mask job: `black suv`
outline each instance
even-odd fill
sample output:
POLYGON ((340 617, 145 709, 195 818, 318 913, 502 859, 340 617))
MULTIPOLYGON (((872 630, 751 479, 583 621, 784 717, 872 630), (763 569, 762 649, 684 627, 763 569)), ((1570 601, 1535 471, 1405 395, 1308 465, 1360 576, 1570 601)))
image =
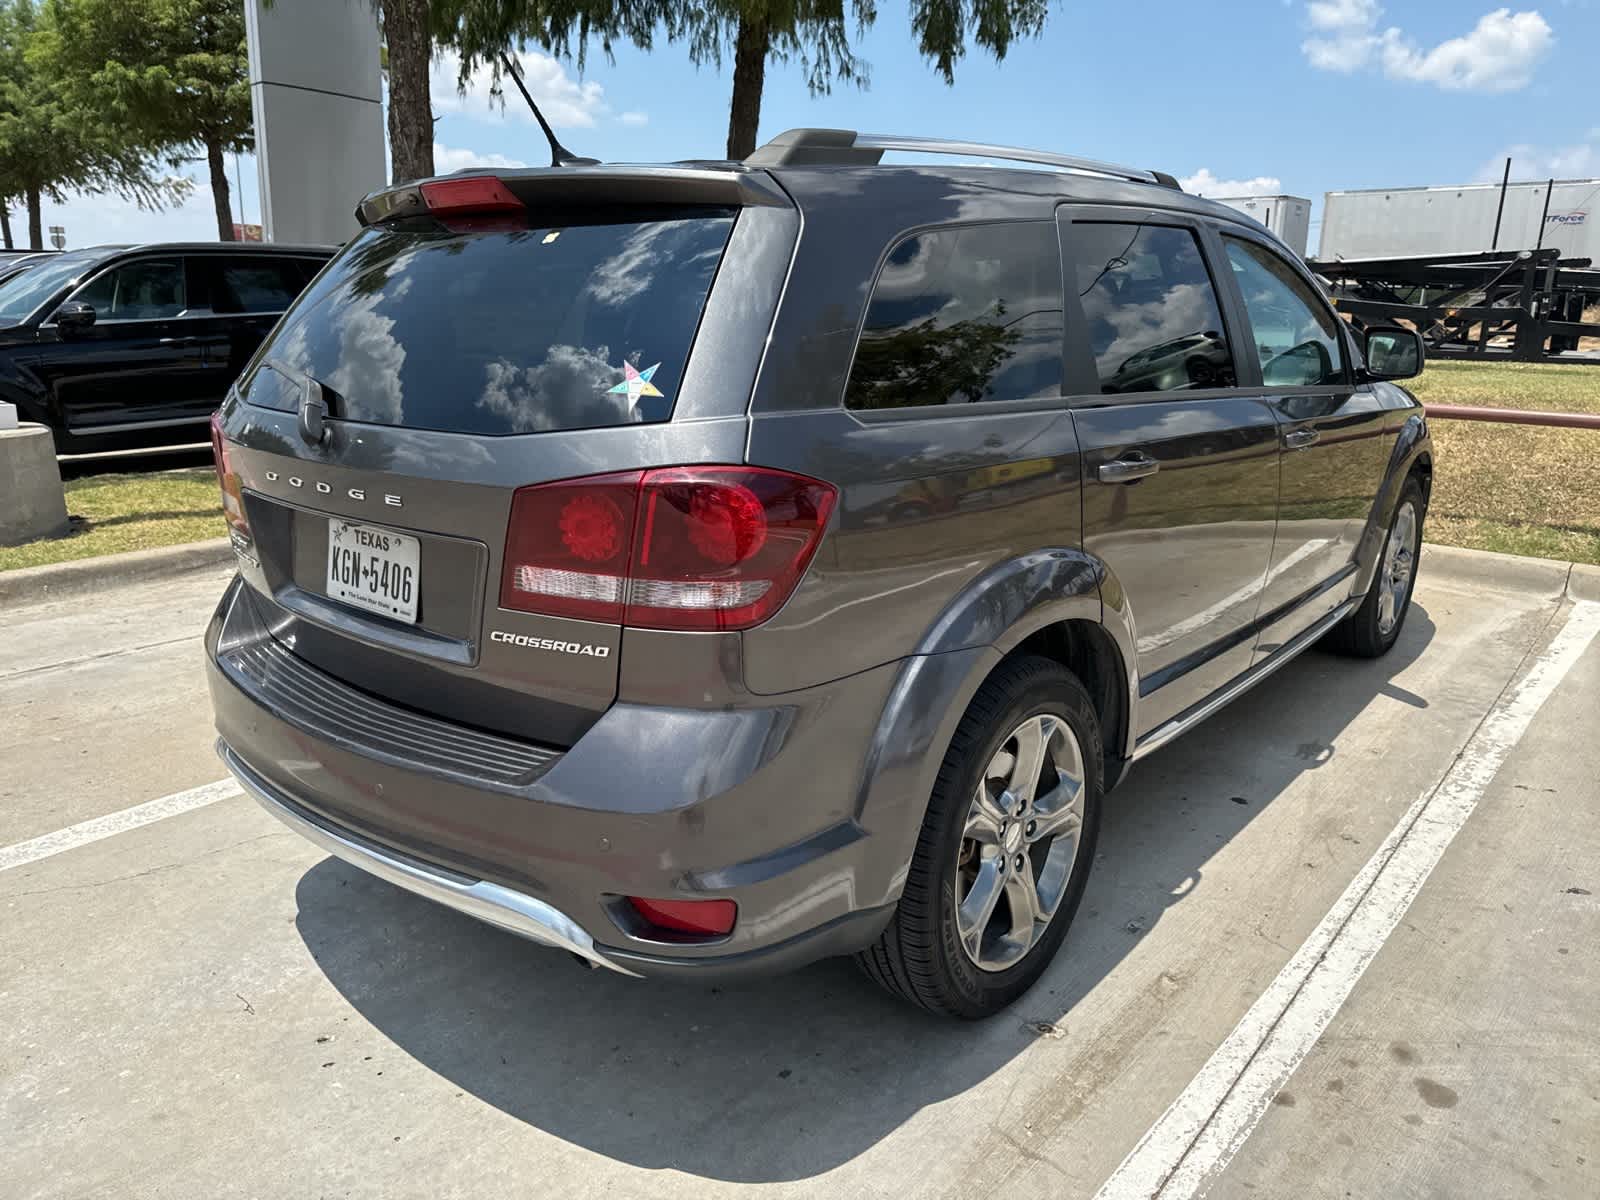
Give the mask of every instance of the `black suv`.
POLYGON ((1391 647, 1406 615, 1434 463, 1422 407, 1392 380, 1421 369, 1421 339, 1400 328, 1352 334, 1295 256, 1258 224, 1153 172, 1000 147, 802 129, 736 163, 567 167, 457 175, 383 190, 360 205, 364 229, 296 303, 217 416, 217 462, 240 568, 205 637, 223 759, 262 805, 323 848, 400 885, 624 975, 714 978, 852 953, 882 985, 930 1009, 969 1017, 995 1012, 1036 980, 1064 938, 1093 860, 1102 796, 1129 768, 1318 641, 1368 657, 1391 647), (883 150, 1023 159, 1027 167, 879 165, 883 150))
POLYGON ((334 252, 328 247, 205 243, 98 247, 50 255, 0 282, 0 399, 18 405, 21 418, 50 426, 61 454, 197 440, 234 379, 284 310, 334 252))

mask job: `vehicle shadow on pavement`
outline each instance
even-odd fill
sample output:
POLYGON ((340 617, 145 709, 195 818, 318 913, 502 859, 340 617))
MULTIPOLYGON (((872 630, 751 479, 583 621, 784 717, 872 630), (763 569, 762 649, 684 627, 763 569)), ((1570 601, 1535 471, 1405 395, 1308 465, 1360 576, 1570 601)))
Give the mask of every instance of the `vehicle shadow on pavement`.
MULTIPOLYGON (((1095 872, 1065 948, 1037 987, 1005 1014, 979 1025, 938 1019, 882 994, 845 961, 824 962, 785 977, 722 987, 634 980, 576 963, 399 890, 330 858, 304 874, 297 889, 299 933, 327 978, 368 1022, 426 1067, 511 1116, 595 1153, 647 1169, 669 1168, 721 1181, 760 1182, 807 1179, 856 1158, 924 1108, 975 1086, 1055 1026, 1072 1039, 1072 1008, 1127 957, 1173 907, 1205 887, 1210 858, 1303 774, 1338 761, 1340 733, 1381 693, 1411 704, 1427 704, 1390 681, 1431 642, 1435 626, 1416 604, 1394 652, 1375 663, 1306 654, 1208 722, 1205 736, 1182 739, 1139 765, 1107 802, 1095 872)), ((1160 1028, 1163 991, 1177 986, 1164 970, 1151 980, 1135 981, 1115 1039, 1122 1046, 1160 1028)), ((1051 1069, 1075 1078, 1082 1105, 1113 1062, 1114 1052, 1086 1041, 1072 1062, 1051 1069)))

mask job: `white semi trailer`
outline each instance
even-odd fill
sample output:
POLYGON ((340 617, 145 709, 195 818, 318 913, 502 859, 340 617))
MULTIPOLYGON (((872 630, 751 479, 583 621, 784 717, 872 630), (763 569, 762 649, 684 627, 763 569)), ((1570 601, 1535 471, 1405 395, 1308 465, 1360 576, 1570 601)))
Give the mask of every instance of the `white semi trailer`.
POLYGON ((1306 254, 1309 231, 1311 204, 1309 199, 1287 195, 1242 197, 1207 197, 1251 216, 1269 229, 1302 258, 1306 254))
POLYGON ((1600 265, 1600 179, 1513 183, 1507 187, 1497 244, 1494 233, 1501 192, 1500 183, 1327 192, 1325 199, 1318 257, 1324 261, 1386 258, 1554 247, 1567 258, 1588 257, 1600 265))

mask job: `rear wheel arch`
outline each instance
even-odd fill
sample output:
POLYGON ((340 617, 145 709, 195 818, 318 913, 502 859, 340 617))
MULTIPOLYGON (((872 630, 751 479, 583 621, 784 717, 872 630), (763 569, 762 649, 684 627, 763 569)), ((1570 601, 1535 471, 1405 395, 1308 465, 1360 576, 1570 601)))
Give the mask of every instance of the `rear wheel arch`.
MULTIPOLYGON (((1138 686, 1134 618, 1119 580, 1104 561, 1080 548, 1043 550, 1014 559, 988 571, 948 608, 923 644, 924 652, 939 652, 986 642, 1000 654, 985 671, 977 672, 951 700, 946 718, 951 731, 983 683, 1008 660, 1033 653, 1060 663, 1077 677, 1094 700, 1101 728, 1107 786, 1116 781, 1131 754, 1138 686)), ((930 753, 944 754, 948 740, 929 747, 930 753)))
POLYGON ((1059 663, 1083 685, 1094 707, 1100 729, 1104 777, 1108 787, 1119 778, 1128 755, 1128 735, 1132 722, 1130 686, 1131 680, 1121 649, 1107 628, 1099 622, 1078 618, 1052 622, 1026 636, 1007 656, 1006 661, 1022 656, 1039 656, 1059 663))

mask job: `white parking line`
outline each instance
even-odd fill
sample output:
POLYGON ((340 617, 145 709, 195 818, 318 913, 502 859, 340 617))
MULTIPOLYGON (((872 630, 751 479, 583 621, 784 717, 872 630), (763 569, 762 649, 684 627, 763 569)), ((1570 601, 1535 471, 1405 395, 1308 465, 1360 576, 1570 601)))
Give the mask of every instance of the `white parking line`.
POLYGON ((194 810, 239 794, 238 784, 230 777, 96 818, 22 842, 0 848, 0 872, 21 866, 169 817, 194 810))
POLYGON ((1204 1194, 1251 1133, 1271 1101, 1333 1019, 1370 962, 1385 943, 1539 709, 1600 631, 1600 604, 1580 603, 1572 609, 1563 627, 1517 685, 1501 697, 1479 725, 1445 776, 1413 805, 1293 957, 1186 1088, 1098 1191, 1095 1200, 1191 1200, 1204 1194))

